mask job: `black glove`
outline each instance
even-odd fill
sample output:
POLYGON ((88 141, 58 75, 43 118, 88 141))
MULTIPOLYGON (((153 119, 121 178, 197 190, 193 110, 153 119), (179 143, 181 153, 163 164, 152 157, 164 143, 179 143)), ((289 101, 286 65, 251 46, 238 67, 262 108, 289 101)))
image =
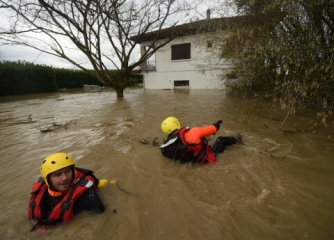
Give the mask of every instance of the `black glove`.
POLYGON ((221 125, 223 121, 222 120, 218 120, 217 122, 213 124, 216 128, 218 132, 219 128, 220 130, 220 125, 221 125))

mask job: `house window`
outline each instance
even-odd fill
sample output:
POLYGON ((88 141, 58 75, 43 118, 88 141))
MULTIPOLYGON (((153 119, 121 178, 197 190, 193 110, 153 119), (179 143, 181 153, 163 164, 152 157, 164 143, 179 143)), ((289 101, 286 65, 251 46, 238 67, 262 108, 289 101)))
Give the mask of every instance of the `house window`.
POLYGON ((189 86, 189 80, 178 80, 174 81, 174 87, 180 87, 189 86))
POLYGON ((171 48, 171 60, 175 60, 190 59, 191 57, 191 44, 189 43, 184 43, 186 44, 182 44, 172 45, 171 48))

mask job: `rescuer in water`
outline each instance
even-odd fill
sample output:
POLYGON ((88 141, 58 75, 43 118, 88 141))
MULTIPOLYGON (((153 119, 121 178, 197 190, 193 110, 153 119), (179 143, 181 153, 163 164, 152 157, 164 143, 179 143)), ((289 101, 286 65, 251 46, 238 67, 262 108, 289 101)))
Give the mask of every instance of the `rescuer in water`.
POLYGON ((33 185, 28 210, 28 217, 31 222, 35 224, 32 230, 37 226, 47 229, 59 223, 71 221, 76 214, 82 210, 86 210, 96 213, 103 213, 105 209, 104 205, 97 192, 97 188, 106 184, 107 179, 99 180, 94 176, 92 171, 85 169, 76 167, 72 158, 68 153, 55 153, 45 158, 42 163, 40 168, 41 176, 33 185))
POLYGON ((162 122, 161 127, 163 133, 167 135, 167 140, 160 147, 161 153, 165 156, 176 161, 181 161, 181 163, 194 162, 198 162, 200 165, 205 164, 212 164, 216 162, 216 155, 225 151, 226 147, 242 140, 240 133, 237 137, 229 136, 225 137, 221 136, 218 137, 212 147, 207 143, 206 137, 215 134, 219 130, 222 120, 220 120, 208 126, 202 127, 195 127, 191 128, 187 127, 181 127, 181 126, 177 118, 173 117, 168 117, 162 122))

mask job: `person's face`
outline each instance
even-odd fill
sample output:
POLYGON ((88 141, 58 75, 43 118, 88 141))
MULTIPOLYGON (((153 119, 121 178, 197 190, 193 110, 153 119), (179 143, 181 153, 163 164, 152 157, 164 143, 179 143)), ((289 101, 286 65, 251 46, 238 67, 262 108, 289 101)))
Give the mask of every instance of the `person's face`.
POLYGON ((73 176, 72 167, 70 166, 56 171, 50 174, 50 181, 52 186, 58 191, 62 192, 67 191, 70 187, 72 182, 73 176))

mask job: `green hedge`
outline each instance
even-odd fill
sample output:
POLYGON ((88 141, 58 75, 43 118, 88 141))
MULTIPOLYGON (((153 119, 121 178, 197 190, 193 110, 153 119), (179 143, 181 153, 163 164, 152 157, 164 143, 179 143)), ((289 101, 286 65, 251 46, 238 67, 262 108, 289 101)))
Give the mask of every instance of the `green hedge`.
POLYGON ((20 62, 0 62, 0 96, 16 95, 25 94, 41 93, 46 92, 52 92, 56 91, 56 81, 53 70, 51 67, 36 65, 30 63, 20 62))
POLYGON ((82 88, 84 84, 85 85, 93 85, 104 86, 103 84, 98 81, 96 77, 81 70, 58 69, 53 69, 56 80, 57 86, 58 89, 69 88, 82 88))
MULTIPOLYGON (((36 65, 22 61, 12 62, 8 61, 0 62, 0 96, 4 96, 39 93, 50 92, 55 92, 59 89, 81 88, 85 85, 92 85, 105 86, 94 76, 93 72, 90 74, 81 70, 59 69, 43 65, 36 65)), ((138 72, 135 72, 131 77, 129 86, 132 86, 143 82, 142 77, 138 72)), ((119 70, 110 70, 110 75, 115 78, 119 78, 119 70)))

